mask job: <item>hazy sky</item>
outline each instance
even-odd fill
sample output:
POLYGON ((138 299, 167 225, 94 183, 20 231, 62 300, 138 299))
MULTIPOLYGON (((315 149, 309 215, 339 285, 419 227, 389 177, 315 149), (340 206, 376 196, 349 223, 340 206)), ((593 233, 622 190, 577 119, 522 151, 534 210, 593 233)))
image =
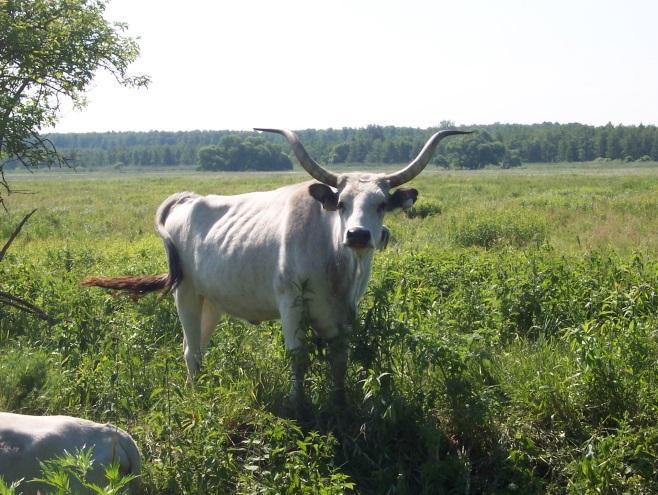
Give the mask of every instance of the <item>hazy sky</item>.
POLYGON ((254 127, 322 128, 361 127, 370 124, 427 127, 449 119, 461 124, 504 122, 530 123, 548 121, 590 123, 658 124, 658 0, 461 0, 398 0, 227 0, 112 0, 107 17, 129 23, 131 35, 139 37, 142 53, 133 70, 151 75, 151 87, 139 90, 120 88, 109 76, 99 76, 88 93, 90 105, 82 111, 65 110, 56 131, 247 129, 254 127))

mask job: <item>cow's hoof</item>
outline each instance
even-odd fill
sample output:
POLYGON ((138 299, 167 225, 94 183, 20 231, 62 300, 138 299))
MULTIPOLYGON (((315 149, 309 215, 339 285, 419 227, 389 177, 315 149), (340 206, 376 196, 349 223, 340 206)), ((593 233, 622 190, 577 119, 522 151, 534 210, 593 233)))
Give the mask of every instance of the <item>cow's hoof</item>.
POLYGON ((305 395, 300 397, 298 394, 290 394, 287 399, 286 404, 286 411, 287 415, 299 421, 307 421, 311 416, 312 408, 312 404, 305 395))
POLYGON ((341 388, 342 389, 337 389, 333 390, 332 395, 332 403, 334 407, 338 409, 342 409, 346 406, 347 402, 347 398, 346 394, 345 389, 341 388))

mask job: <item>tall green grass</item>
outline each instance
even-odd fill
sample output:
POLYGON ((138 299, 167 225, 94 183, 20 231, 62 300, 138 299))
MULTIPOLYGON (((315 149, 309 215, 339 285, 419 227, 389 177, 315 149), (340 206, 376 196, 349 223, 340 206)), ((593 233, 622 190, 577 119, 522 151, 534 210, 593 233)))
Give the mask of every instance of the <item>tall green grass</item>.
POLYGON ((159 201, 176 190, 233 193, 291 183, 304 177, 296 174, 211 176, 206 175, 36 178, 15 185, 35 192, 35 196, 11 196, 11 212, 0 221, 3 234, 35 203, 41 206, 0 266, 1 288, 34 301, 61 320, 52 326, 6 308, 0 308, 0 408, 17 412, 70 414, 118 424, 132 433, 145 459, 143 482, 145 493, 336 493, 649 494, 658 492, 658 341, 657 170, 622 172, 585 169, 549 172, 541 168, 511 173, 427 173, 414 183, 421 193, 417 214, 386 217, 394 236, 388 250, 377 255, 371 282, 352 339, 346 406, 340 409, 331 401, 324 347, 314 349, 307 387, 313 405, 310 417, 300 422, 291 417, 286 406, 289 373, 278 321, 255 326, 229 318, 220 321, 196 385, 188 387, 181 349, 182 335, 171 299, 148 297, 135 301, 80 287, 79 280, 89 275, 159 273, 167 269, 160 242, 152 232, 152 217, 159 201))

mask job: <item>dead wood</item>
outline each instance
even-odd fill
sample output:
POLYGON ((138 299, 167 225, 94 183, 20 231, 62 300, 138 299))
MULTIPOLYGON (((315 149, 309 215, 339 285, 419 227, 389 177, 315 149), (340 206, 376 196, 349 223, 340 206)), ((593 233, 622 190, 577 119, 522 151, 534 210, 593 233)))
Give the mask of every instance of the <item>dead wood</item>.
MULTIPOLYGON (((42 309, 33 303, 23 298, 11 294, 0 289, 0 305, 7 305, 38 317, 50 323, 54 323, 58 320, 50 316, 42 309)), ((35 209, 24 217, 14 230, 0 252, 0 262, 2 262, 9 248, 18 235, 25 224, 29 219, 37 210, 35 209)))

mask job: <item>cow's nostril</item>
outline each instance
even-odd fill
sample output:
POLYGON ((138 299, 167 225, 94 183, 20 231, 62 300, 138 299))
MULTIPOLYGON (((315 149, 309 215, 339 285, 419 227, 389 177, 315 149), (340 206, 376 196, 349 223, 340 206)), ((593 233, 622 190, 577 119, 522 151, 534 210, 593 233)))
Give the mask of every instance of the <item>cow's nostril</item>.
POLYGON ((366 229, 360 228, 352 228, 347 231, 346 236, 346 240, 348 245, 352 247, 364 247, 368 245, 370 241, 371 237, 370 231, 366 229))

